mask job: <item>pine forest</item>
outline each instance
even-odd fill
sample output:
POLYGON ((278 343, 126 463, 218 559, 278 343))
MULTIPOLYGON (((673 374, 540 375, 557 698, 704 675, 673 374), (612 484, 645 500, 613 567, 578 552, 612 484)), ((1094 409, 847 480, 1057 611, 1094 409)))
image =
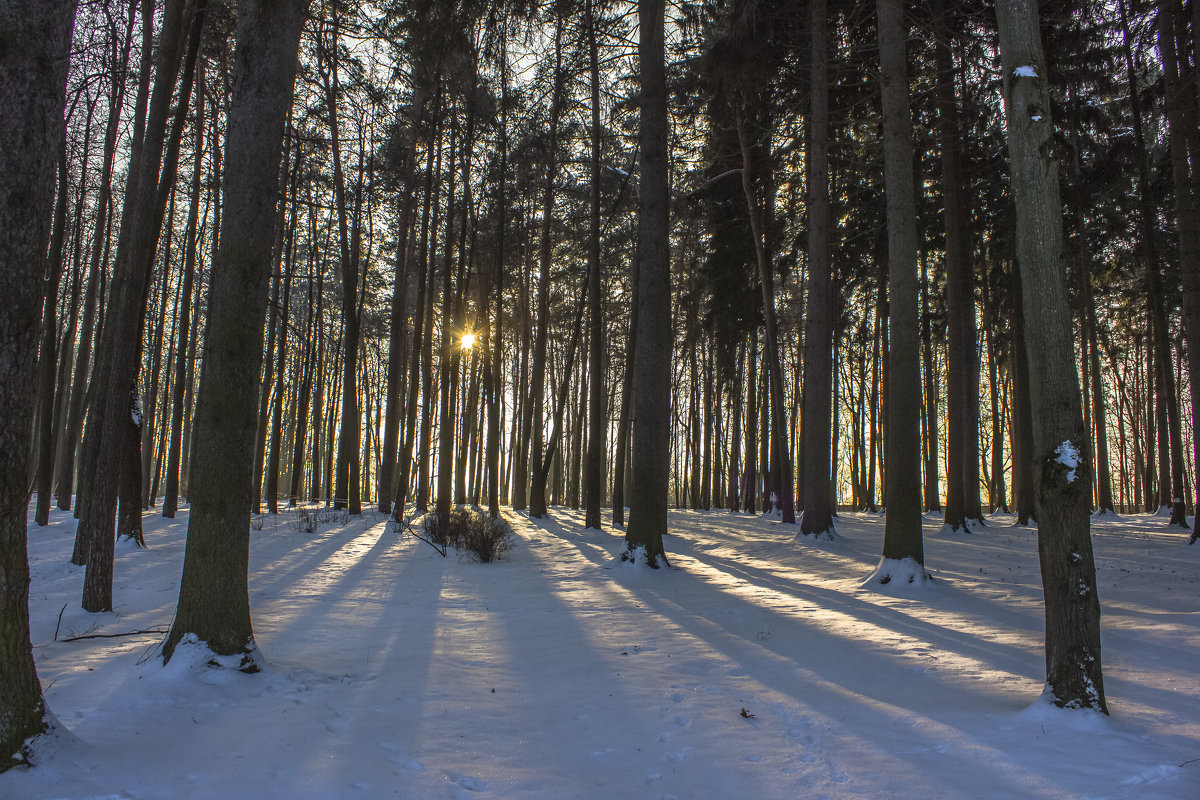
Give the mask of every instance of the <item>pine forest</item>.
MULTIPOLYGON (((353 570, 440 570, 493 597, 523 597, 540 572, 553 597, 578 584, 600 608, 630 592, 693 635, 737 605, 695 599, 707 554, 720 554, 727 595, 779 616, 737 635, 742 647, 783 647, 801 605, 848 619, 978 608, 978 642, 1009 613, 991 570, 1030 570, 1022 600, 1034 698, 1071 759, 1068 734, 1133 717, 1144 663, 1123 661, 1120 614, 1144 601, 1171 624, 1180 679, 1199 656, 1193 530, 1200 468, 1200 3, 1195 0, 674 0, 0 0, 0 774, 0 796, 38 797, 38 770, 77 772, 70 744, 45 745, 77 727, 50 689, 71 662, 130 676, 114 659, 137 651, 161 694, 174 661, 280 691, 301 679, 278 666, 279 640, 268 566, 319 541, 372 542, 353 570), (115 648, 56 666, 64 626, 85 638, 126 636, 132 623, 142 637, 68 646, 115 648), (1148 578, 1108 589, 1152 562, 1180 582, 1175 597, 1157 599, 1148 578), (164 582, 148 616, 136 610, 154 581, 164 582)), ((436 756, 412 754, 396 788, 363 777, 360 796, 881 796, 889 766, 834 770, 816 782, 802 757, 768 780, 728 771, 715 738, 662 756, 674 775, 691 749, 711 760, 689 785, 650 764, 633 784, 553 782, 551 763, 523 783, 500 770, 438 767, 439 787, 418 776, 436 756)), ((1200 726, 1178 723, 1131 783, 1112 797, 1188 797, 1200 780, 1200 726)), ((746 731, 798 716, 790 689, 724 651, 783 699, 728 702, 746 731)), ((213 784, 196 794, 165 776, 159 789, 73 785, 74 796, 237 796, 213 784)), ((249 796, 346 797, 351 783, 287 783, 242 784, 249 796)), ((999 789, 969 796, 1093 796, 1082 778, 999 789)), ((897 777, 898 797, 963 797, 969 786, 897 777)), ((551 641, 538 682, 547 713, 563 713, 551 641)), ((665 632, 611 645, 623 657, 670 651, 665 632)), ((402 637, 396 611, 343 623, 402 637)), ((422 596, 426 615, 454 617, 443 590, 422 596)), ((993 743, 1041 781, 1052 768, 993 743)), ((814 747, 795 721, 782 723, 790 747, 814 747)), ((496 643, 467 647, 477 671, 495 655, 496 643)), ((1008 651, 989 649, 971 657, 1004 670, 1008 651)), ((655 624, 631 608, 612 630, 655 624)), ((447 621, 457 642, 472 642, 474 626, 447 621)), ((297 586, 336 564, 313 559, 297 586)), ((841 671, 834 649, 817 647, 822 666, 841 671)), ((501 735, 475 743, 497 763, 501 735)), ((951 621, 896 626, 899 638, 951 621)), ((799 670, 808 649, 773 656, 799 670)), ((700 710, 673 723, 696 732, 700 710)), ((960 647, 945 630, 929 647, 960 647)), ((561 752, 562 770, 591 773, 561 752)))

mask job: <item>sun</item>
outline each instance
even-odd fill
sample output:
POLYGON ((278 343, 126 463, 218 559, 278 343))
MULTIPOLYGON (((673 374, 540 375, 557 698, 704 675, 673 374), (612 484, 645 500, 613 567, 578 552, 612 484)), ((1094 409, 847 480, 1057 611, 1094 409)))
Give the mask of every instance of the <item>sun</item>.
POLYGON ((473 333, 465 333, 461 338, 461 348, 467 350, 472 349, 475 344, 476 338, 473 333))

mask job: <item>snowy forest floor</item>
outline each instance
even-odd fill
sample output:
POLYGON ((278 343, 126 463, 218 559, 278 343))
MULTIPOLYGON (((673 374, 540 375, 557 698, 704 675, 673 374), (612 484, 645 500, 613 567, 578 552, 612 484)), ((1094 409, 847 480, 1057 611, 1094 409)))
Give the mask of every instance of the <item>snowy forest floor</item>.
POLYGON ((935 516, 926 520, 926 559, 934 585, 859 588, 879 560, 884 525, 877 515, 843 514, 834 543, 793 541, 797 527, 726 512, 671 512, 667 548, 672 568, 657 571, 615 562, 622 533, 582 529, 582 514, 556 508, 541 522, 509 513, 518 541, 506 560, 488 565, 447 557, 374 514, 323 524, 314 534, 300 531, 294 512, 268 518, 251 535, 250 593, 257 641, 268 667, 254 676, 211 665, 211 654, 199 646, 182 647, 169 666, 161 666, 158 634, 62 641, 81 634, 114 634, 169 626, 175 606, 188 516, 145 515, 147 550, 118 545, 114 613, 90 615, 79 609, 83 570, 69 564, 75 520, 56 510, 47 528, 30 527, 32 637, 47 704, 61 724, 59 735, 38 740, 34 767, 0 775, 0 798, 680 798, 1126 798, 1200 798, 1200 551, 1158 517, 1134 516, 1093 524, 1102 607, 1105 683, 1112 716, 1056 709, 1039 699, 1044 678, 1042 601, 1034 531, 1000 516, 976 534, 946 534, 935 516))

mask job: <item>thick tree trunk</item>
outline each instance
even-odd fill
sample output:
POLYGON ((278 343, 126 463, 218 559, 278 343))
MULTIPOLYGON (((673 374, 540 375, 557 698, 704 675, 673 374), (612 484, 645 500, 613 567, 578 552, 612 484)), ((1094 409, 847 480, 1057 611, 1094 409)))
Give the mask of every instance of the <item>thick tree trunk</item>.
POLYGON ((29 571, 26 542, 26 522, 33 395, 27 389, 34 379, 44 269, 54 191, 54 171, 62 146, 66 75, 76 4, 73 0, 11 0, 0 6, 0 28, 11 44, 0 47, 0 159, 0 299, 0 710, 0 773, 22 760, 24 741, 45 729, 44 704, 32 654, 29 626, 29 571))
POLYGON ((632 470, 633 486, 630 501, 630 516, 622 559, 644 558, 652 568, 666 562, 663 540, 667 527, 667 503, 670 462, 670 365, 672 340, 669 247, 668 130, 664 32, 664 0, 638 0, 639 33, 638 60, 641 89, 639 230, 638 245, 640 256, 638 335, 635 362, 635 421, 632 470))
POLYGON ((832 323, 833 303, 830 246, 831 217, 829 164, 828 25, 825 0, 814 0, 811 4, 811 62, 812 74, 810 127, 807 158, 808 176, 808 285, 804 334, 805 358, 802 425, 803 477, 801 483, 803 493, 801 533, 821 537, 833 535, 833 509, 830 504, 832 477, 830 473, 832 430, 832 323))
POLYGON ((196 411, 197 425, 191 511, 176 619, 164 645, 164 659, 168 661, 184 634, 194 634, 217 654, 245 654, 245 668, 253 668, 253 638, 248 597, 249 526, 246 512, 251 490, 256 398, 244 388, 256 382, 261 371, 264 312, 260 299, 265 295, 270 271, 273 224, 279 187, 279 166, 286 118, 291 104, 297 49, 308 0, 273 2, 241 0, 238 10, 234 86, 228 114, 224 176, 226 212, 220 236, 220 250, 211 272, 209 315, 205 333, 204 365, 196 411))
MULTIPOLYGON (((877 0, 883 112, 883 139, 888 230, 889 318, 890 335, 885 452, 887 456, 886 485, 887 511, 883 549, 883 559, 895 561, 910 559, 923 566, 920 423, 921 397, 918 318, 918 271, 911 111, 909 105, 906 59, 907 25, 900 0, 877 0)), ((883 584, 894 577, 884 564, 874 577, 883 584)))
POLYGON ((1045 600, 1047 691, 1056 706, 1093 708, 1106 712, 1101 666, 1100 614, 1090 533, 1090 472, 1072 344, 1072 334, 1063 260, 1062 208, 1052 145, 1053 127, 1036 0, 1001 0, 997 4, 1010 164, 1017 225, 1017 255, 1022 275, 1022 298, 1027 317, 1026 344, 1029 354, 1034 436, 1032 458, 1037 464, 1038 540, 1045 600))

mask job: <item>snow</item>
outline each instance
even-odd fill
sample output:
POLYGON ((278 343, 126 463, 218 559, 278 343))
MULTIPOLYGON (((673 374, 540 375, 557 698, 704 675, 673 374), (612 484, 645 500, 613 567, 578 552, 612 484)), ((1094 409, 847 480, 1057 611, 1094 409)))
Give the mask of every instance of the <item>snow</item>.
POLYGON ((189 639, 165 668, 157 654, 161 633, 63 641, 72 635, 164 629, 174 613, 188 515, 144 517, 148 550, 122 549, 116 561, 115 613, 89 615, 78 608, 83 570, 69 564, 75 520, 56 509, 47 528, 30 525, 31 622, 39 675, 58 728, 34 746, 35 767, 0 774, 0 796, 8 800, 43 798, 607 798, 1118 798, 1163 800, 1200 796, 1200 618, 1196 610, 1200 549, 1185 546, 1187 534, 1151 515, 1127 515, 1093 522, 1103 627, 1105 683, 1112 716, 1055 708, 1044 699, 1043 617, 1035 532, 996 515, 976 536, 941 536, 936 515, 926 522, 925 563, 935 582, 921 587, 895 580, 884 591, 860 586, 879 564, 884 522, 876 514, 841 514, 834 542, 795 540, 795 527, 729 512, 671 511, 667 550, 671 567, 653 570, 616 559, 624 543, 619 532, 583 529, 582 513, 555 509, 541 522, 509 514, 519 541, 504 561, 486 565, 445 557, 376 516, 323 521, 313 534, 297 529, 294 513, 271 517, 251 535, 251 601, 262 672, 248 674, 189 639))
POLYGON ((1026 65, 1015 68, 1013 73, 1014 77, 1021 77, 1036 78, 1038 77, 1036 69, 1033 65, 1026 65))
POLYGON ((1081 460, 1081 455, 1077 447, 1069 440, 1065 440, 1062 444, 1057 447, 1055 451, 1056 461, 1066 467, 1068 471, 1066 477, 1068 483, 1074 482, 1076 475, 1076 469, 1079 465, 1081 460))

